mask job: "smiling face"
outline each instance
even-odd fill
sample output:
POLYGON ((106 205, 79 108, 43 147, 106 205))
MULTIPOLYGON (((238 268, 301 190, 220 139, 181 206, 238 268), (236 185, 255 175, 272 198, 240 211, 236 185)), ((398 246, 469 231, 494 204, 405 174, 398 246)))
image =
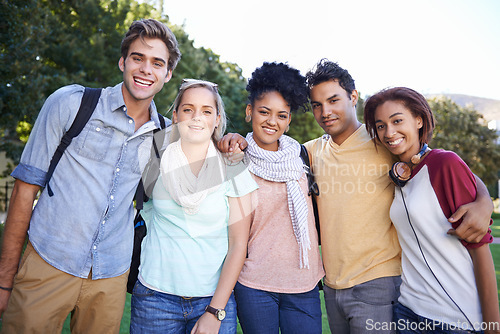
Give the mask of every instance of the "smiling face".
POLYGON ((123 73, 123 90, 124 99, 127 104, 132 103, 137 103, 141 101, 145 101, 149 105, 155 94, 162 90, 164 84, 170 80, 172 73, 167 67, 169 52, 164 42, 159 39, 144 39, 144 41, 139 38, 130 44, 127 57, 119 59, 119 67, 123 73))
POLYGON ((219 125, 220 117, 217 113, 217 108, 214 93, 209 88, 201 87, 187 89, 183 94, 178 107, 173 113, 173 122, 178 124, 179 133, 182 140, 191 143, 207 143, 211 138, 216 126, 219 125))
POLYGON ((387 101, 377 107, 375 111, 375 124, 377 135, 382 144, 393 154, 399 156, 400 161, 410 162, 411 157, 419 152, 420 148, 419 133, 419 129, 422 128, 422 118, 414 116, 409 109, 404 106, 401 102, 395 101, 387 101))
POLYGON ((278 140, 283 134, 289 125, 291 120, 291 108, 281 94, 275 91, 271 91, 262 94, 260 98, 256 99, 253 105, 248 105, 246 111, 246 115, 251 115, 252 119, 253 138, 260 148, 271 151, 277 151, 279 146, 278 140))
POLYGON ((323 129, 338 145, 342 144, 349 136, 353 134, 360 125, 356 117, 356 111, 355 107, 358 99, 358 93, 354 89, 350 95, 340 86, 338 81, 334 80, 329 80, 313 86, 310 92, 311 103, 314 116, 317 122, 323 129))

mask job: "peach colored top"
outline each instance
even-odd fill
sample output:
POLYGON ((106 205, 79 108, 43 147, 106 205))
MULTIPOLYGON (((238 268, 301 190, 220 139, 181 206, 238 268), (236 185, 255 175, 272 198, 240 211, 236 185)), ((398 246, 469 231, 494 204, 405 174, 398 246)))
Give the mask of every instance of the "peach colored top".
POLYGON ((311 244, 311 248, 308 253, 309 257, 309 269, 300 269, 299 247, 294 234, 288 206, 286 183, 267 181, 253 174, 252 175, 260 188, 252 194, 253 201, 256 208, 253 214, 248 245, 248 254, 238 280, 242 284, 251 288, 280 293, 300 293, 307 292, 313 289, 324 275, 323 267, 320 255, 311 199, 307 194, 308 188, 305 172, 299 181, 307 201, 309 212, 309 232, 311 244))

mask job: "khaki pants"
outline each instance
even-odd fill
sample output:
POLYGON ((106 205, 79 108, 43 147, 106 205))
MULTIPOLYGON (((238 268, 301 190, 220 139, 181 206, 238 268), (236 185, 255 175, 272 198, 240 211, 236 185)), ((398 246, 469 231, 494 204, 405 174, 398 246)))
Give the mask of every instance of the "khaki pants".
POLYGON ((128 272, 118 277, 96 280, 78 278, 56 269, 47 263, 37 254, 32 245, 28 243, 17 274, 14 281, 14 288, 11 294, 7 308, 3 315, 2 334, 39 333, 60 333, 67 315, 71 312, 71 321, 70 325, 72 333, 115 333, 119 332, 125 301, 128 272))

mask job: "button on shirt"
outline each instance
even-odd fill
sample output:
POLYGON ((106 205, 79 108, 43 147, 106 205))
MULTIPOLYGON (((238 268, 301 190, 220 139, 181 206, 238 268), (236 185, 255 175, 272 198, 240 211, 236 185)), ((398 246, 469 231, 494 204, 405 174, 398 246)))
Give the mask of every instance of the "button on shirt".
MULTIPOLYGON (((129 269, 133 244, 133 198, 143 170, 150 156, 153 130, 161 127, 154 103, 150 106, 151 120, 135 131, 134 120, 127 114, 122 92, 122 84, 102 90, 101 97, 91 118, 82 131, 66 149, 49 182, 54 194, 52 198, 43 190, 33 211, 29 229, 29 239, 40 256, 52 266, 74 276, 86 278, 92 269, 92 279, 99 279, 119 276, 129 269)), ((20 163, 12 173, 13 177, 28 183, 45 187, 45 178, 51 158, 63 135, 70 127, 75 117, 83 95, 84 87, 76 84, 60 88, 47 99, 41 110, 22 155, 20 163)))

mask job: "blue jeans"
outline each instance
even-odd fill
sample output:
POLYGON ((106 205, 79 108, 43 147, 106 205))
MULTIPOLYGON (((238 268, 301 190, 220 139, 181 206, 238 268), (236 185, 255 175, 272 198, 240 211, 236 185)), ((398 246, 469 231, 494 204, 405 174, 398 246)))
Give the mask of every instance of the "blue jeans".
POLYGON ((399 304, 394 307, 394 321, 397 326, 397 333, 406 334, 414 333, 417 334, 426 334, 435 333, 439 334, 468 333, 482 333, 482 331, 478 332, 459 329, 447 324, 438 322, 418 315, 408 308, 401 304, 399 304))
MULTIPOLYGON (((130 334, 143 333, 147 334, 154 333, 181 333, 183 334, 190 333, 197 321, 205 312, 205 308, 210 302, 213 297, 184 297, 163 293, 147 288, 138 280, 134 287, 131 302, 130 334)), ((236 304, 232 293, 225 308, 226 313, 226 317, 221 323, 219 333, 230 334, 236 333, 237 329, 237 325, 236 304)))
POLYGON ((401 280, 400 276, 378 278, 346 289, 333 289, 325 285, 324 290, 325 303, 330 329, 332 333, 363 333, 370 332, 379 334, 386 333, 395 333, 395 330, 390 328, 392 320, 393 307, 397 302, 399 295, 399 288, 401 284, 401 280))
POLYGON ((244 333, 249 334, 278 334, 280 329, 283 334, 295 333, 305 334, 322 333, 321 308, 319 294, 319 290, 317 286, 309 292, 293 294, 268 292, 247 287, 237 282, 234 290, 240 324, 244 333))

